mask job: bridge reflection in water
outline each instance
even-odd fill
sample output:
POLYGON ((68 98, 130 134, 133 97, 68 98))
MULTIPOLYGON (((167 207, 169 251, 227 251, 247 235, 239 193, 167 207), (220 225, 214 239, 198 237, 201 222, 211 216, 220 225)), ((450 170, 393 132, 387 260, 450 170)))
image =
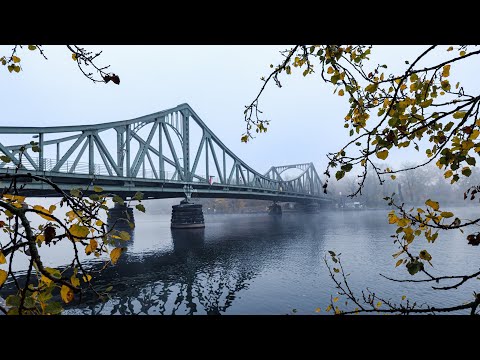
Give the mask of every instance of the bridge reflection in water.
MULTIPOLYGON (((232 305, 241 290, 248 288, 250 281, 261 271, 250 263, 241 263, 237 261, 225 261, 227 248, 218 242, 205 244, 205 229, 170 229, 174 249, 160 252, 137 254, 128 250, 134 246, 134 241, 142 241, 135 238, 135 230, 130 231, 132 238, 127 244, 127 250, 116 265, 103 270, 95 279, 96 286, 103 288, 113 285, 111 299, 104 303, 100 302, 91 294, 84 296, 82 303, 67 307, 66 313, 81 314, 201 314, 223 314, 232 305)), ((92 271, 103 265, 101 263, 92 264, 92 271)), ((272 225, 278 223, 274 218, 270 218, 272 225)))

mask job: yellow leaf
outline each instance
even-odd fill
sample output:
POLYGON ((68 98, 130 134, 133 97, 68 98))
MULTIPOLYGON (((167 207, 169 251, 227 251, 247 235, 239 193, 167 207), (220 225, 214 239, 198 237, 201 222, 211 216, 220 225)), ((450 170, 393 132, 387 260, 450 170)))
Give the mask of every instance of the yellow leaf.
POLYGON ((454 117, 452 118, 459 119, 463 118, 466 114, 467 113, 462 111, 459 111, 455 112, 452 116, 454 117))
POLYGON ((383 302, 379 301, 376 306, 377 308, 381 307, 382 303, 383 302))
POLYGON ((425 211, 421 208, 417 208, 418 213, 424 213, 425 211))
POLYGON ((434 210, 437 211, 439 208, 439 203, 431 200, 429 198, 425 203, 426 205, 430 207, 434 210))
POLYGON ((470 139, 473 140, 477 139, 480 134, 480 131, 478 130, 473 130, 470 136, 470 139))
POLYGON ((460 51, 460 56, 462 57, 466 55, 466 51, 460 51))
POLYGON ((328 312, 332 309, 331 305, 328 305, 326 309, 326 312, 328 312))
POLYGON ((99 186, 93 186, 94 193, 95 192, 102 192, 103 190, 103 188, 99 186))
POLYGON ((54 220, 51 216, 47 216, 50 215, 51 213, 47 209, 40 205, 36 205, 32 208, 35 210, 44 213, 44 214, 38 213, 36 214, 38 215, 45 219, 50 221, 54 220), (46 214, 49 214, 47 215, 43 215, 46 214))
POLYGON ((404 227, 408 225, 409 224, 409 220, 404 218, 402 218, 398 220, 397 225, 400 227, 404 227))
POLYGON ((455 215, 451 212, 441 212, 441 216, 445 218, 450 218, 454 216, 455 215))
POLYGON ((20 58, 16 56, 12 56, 12 59, 14 63, 19 63, 20 62, 20 58))
POLYGON ((64 285, 63 284, 60 292, 62 300, 66 303, 67 303, 71 302, 74 298, 74 294, 72 290, 68 287, 64 285))
POLYGON ((112 264, 116 264, 119 258, 123 251, 123 248, 116 248, 111 251, 110 256, 112 264))
POLYGON ((404 294, 402 297, 402 300, 405 300, 406 298, 406 296, 404 294))
POLYGON ((453 47, 451 46, 446 50, 448 51, 452 51, 453 49, 453 47))
POLYGON ((404 259, 401 259, 397 261, 395 267, 397 267, 402 264, 403 260, 404 259))
POLYGON ((0 264, 5 264, 6 262, 5 256, 4 255, 2 251, 0 251, 0 264))
POLYGON ((338 93, 339 96, 344 96, 344 91, 342 88, 338 93))
POLYGON ((389 214, 388 219, 389 217, 389 223, 392 224, 396 223, 398 221, 398 217, 394 214, 389 214))
POLYGON ((51 282, 52 284, 52 280, 51 280, 45 276, 43 274, 41 277, 41 281, 45 283, 48 286, 51 282))
POLYGON ((396 176, 395 175, 391 175, 391 179, 394 180, 396 179, 396 176))
POLYGON ((76 278, 73 274, 70 279, 73 286, 78 287, 80 286, 80 281, 77 277, 76 278))
POLYGON ((37 243, 43 243, 45 240, 45 236, 42 234, 40 234, 36 236, 36 239, 37 243))
POLYGON ((420 251, 419 255, 420 259, 427 260, 425 261, 430 261, 432 258, 432 256, 425 250, 421 250, 423 251, 420 251))
POLYGON ((446 65, 443 67, 442 76, 444 77, 448 77, 450 74, 450 65, 446 65))
POLYGON ((8 274, 6 271, 0 269, 0 286, 3 285, 7 278, 8 274))
POLYGON ((70 222, 74 220, 74 219, 78 217, 76 213, 72 210, 73 211, 68 211, 66 214, 67 218, 68 216, 68 221, 70 221, 70 222))
POLYGON ((16 202, 23 203, 26 197, 24 196, 14 195, 8 194, 4 194, 3 197, 8 199, 12 202, 16 202))
POLYGON ((89 231, 88 227, 76 224, 75 224, 71 226, 69 230, 72 236, 79 238, 84 238, 88 236, 89 232, 89 231))
POLYGON ((327 70, 328 75, 329 74, 332 74, 334 71, 333 67, 330 66, 327 70))
POLYGON ((84 281, 85 282, 89 282, 92 278, 92 276, 88 274, 87 275, 82 277, 82 278, 84 281))
POLYGON ((365 87, 365 91, 371 93, 372 93, 376 91, 378 87, 378 83, 372 83, 374 84, 369 84, 369 85, 365 87))
POLYGON ((452 170, 448 170, 444 173, 444 177, 447 178, 451 177, 453 175, 453 171, 452 170))
POLYGON ((48 210, 50 214, 54 212, 56 210, 56 206, 55 205, 51 205, 49 208, 49 210, 48 210))
POLYGON ((339 297, 335 297, 333 300, 333 302, 337 302, 339 299, 339 297))
POLYGON ((72 53, 72 55, 71 56, 74 61, 77 61, 77 57, 76 53, 72 53))
POLYGON ((96 250, 98 246, 98 242, 94 239, 92 239, 91 238, 89 246, 88 244, 85 249, 86 255, 89 255, 96 250))
POLYGON ((95 224, 100 227, 104 224, 103 221, 99 220, 97 220, 95 224))
POLYGON ((321 308, 316 308, 315 311, 317 313, 321 312, 321 308))
POLYGON ((376 153, 376 156, 380 159, 385 160, 388 156, 388 150, 382 150, 384 151, 380 151, 376 153))

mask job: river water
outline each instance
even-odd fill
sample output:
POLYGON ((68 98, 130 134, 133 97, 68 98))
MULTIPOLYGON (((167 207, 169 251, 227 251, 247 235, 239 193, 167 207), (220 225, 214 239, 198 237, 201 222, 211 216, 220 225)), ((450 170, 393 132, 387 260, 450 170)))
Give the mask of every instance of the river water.
MULTIPOLYGON (((282 217, 273 217, 266 214, 239 215, 205 215, 206 227, 201 230, 170 230, 170 215, 135 213, 136 225, 132 238, 117 265, 109 267, 94 279, 98 288, 113 286, 110 300, 104 303, 99 302, 92 296, 85 296, 81 303, 75 302, 66 306, 66 314, 314 314, 319 306, 323 314, 331 296, 336 296, 336 289, 322 260, 329 249, 342 254, 342 261, 354 293, 370 287, 380 296, 399 302, 404 294, 410 300, 437 306, 454 305, 471 300, 473 291, 478 290, 478 280, 472 280, 459 289, 446 291, 432 290, 429 284, 396 283, 381 277, 380 273, 399 278, 412 278, 403 267, 395 268, 395 260, 392 256, 397 250, 390 236, 396 228, 388 223, 386 210, 366 210, 362 211, 325 211, 318 214, 284 213, 282 217)), ((426 267, 434 275, 468 274, 480 268, 480 248, 467 245, 466 236, 457 231, 440 235, 435 244, 428 244, 425 239, 417 239, 415 250, 427 249, 432 256, 433 267, 426 267)), ((42 249, 47 266, 66 265, 72 260, 65 255, 67 250, 57 246, 50 249, 42 249)), ((467 219, 480 215, 475 208, 452 209, 467 219)), ((85 259, 85 266, 95 268, 102 267, 102 261, 85 259)), ((337 304, 344 305, 342 299, 337 304)))

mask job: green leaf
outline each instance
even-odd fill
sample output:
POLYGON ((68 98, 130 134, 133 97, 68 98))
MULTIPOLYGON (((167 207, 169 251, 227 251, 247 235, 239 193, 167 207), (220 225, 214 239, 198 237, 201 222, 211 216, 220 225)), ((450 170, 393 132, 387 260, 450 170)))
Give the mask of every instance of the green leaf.
POLYGON ((345 176, 345 171, 341 170, 339 171, 337 171, 335 175, 335 176, 337 180, 337 181, 341 179, 345 176))
POLYGON ((40 152, 40 147, 36 145, 35 145, 33 146, 32 147, 32 151, 38 153, 40 152))
POLYGON ((145 206, 144 208, 143 204, 138 204, 135 206, 137 210, 138 210, 145 213, 145 206))
POLYGON ((460 119, 464 117, 466 113, 467 112, 460 111, 458 111, 454 113, 453 116, 454 119, 460 119))
POLYGON ((37 47, 34 45, 28 45, 28 49, 32 51, 36 50, 37 47))
POLYGON ((388 150, 383 150, 378 152, 377 151, 376 156, 380 159, 385 160, 388 156, 388 150))
POLYGON ((353 167, 352 164, 344 164, 346 165, 342 165, 341 168, 343 171, 347 172, 351 171, 352 167, 353 167))
POLYGON ((103 192, 104 191, 102 187, 98 186, 94 185, 96 186, 93 186, 93 191, 99 193, 99 192, 103 192))
POLYGON ((79 197, 80 199, 81 195, 79 189, 74 188, 70 190, 70 194, 75 197, 79 197))
POLYGON ((472 165, 470 166, 475 166, 476 162, 476 159, 472 157, 466 159, 467 164, 472 165))
POLYGON ((138 200, 139 201, 143 199, 144 195, 142 192, 136 192, 134 196, 133 197, 134 200, 138 200))
POLYGON ((464 176, 468 177, 470 176, 472 172, 470 168, 466 167, 462 169, 462 173, 464 176))
POLYGON ((46 306, 45 311, 46 313, 54 315, 60 314, 63 310, 61 303, 57 302, 51 302, 46 306))
POLYGON ((450 218, 454 216, 455 215, 451 212, 441 212, 441 216, 445 218, 450 218))
MULTIPOLYGON (((57 279, 61 279, 61 274, 59 270, 54 268, 46 267, 45 270, 53 277, 57 279)), ((49 280, 48 277, 47 279, 49 280)))
POLYGON ((414 261, 409 261, 406 266, 408 271, 411 275, 415 275, 418 272, 424 269, 424 265, 423 263, 416 260, 414 261))
POLYGON ((10 157, 3 155, 1 157, 0 155, 0 160, 5 163, 10 163, 11 161, 10 157))
POLYGON ((97 194, 91 194, 89 197, 90 199, 94 201, 98 201, 100 200, 100 196, 97 194))
POLYGON ((125 203, 123 199, 123 198, 118 195, 114 195, 112 199, 112 200, 114 203, 118 203, 120 205, 124 205, 125 203))
POLYGON ((20 296, 15 295, 11 295, 6 298, 5 302, 7 306, 16 306, 16 307, 20 306, 21 298, 20 296))
POLYGON ((121 240, 126 241, 130 240, 131 238, 129 233, 125 231, 121 231, 120 230, 119 235, 121 239, 121 240))

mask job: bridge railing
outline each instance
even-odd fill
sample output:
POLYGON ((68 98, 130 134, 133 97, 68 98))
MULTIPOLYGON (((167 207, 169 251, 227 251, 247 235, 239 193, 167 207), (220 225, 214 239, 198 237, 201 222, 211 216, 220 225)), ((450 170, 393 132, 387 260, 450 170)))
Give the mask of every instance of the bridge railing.
MULTIPOLYGON (((90 167, 88 162, 77 162, 76 165, 74 161, 65 161, 55 172, 64 174, 68 173, 73 174, 90 174, 90 167)), ((181 181, 180 177, 175 172, 167 171, 154 171, 151 169, 147 168, 138 172, 137 178, 152 179, 163 179, 171 181, 181 181)), ((103 164, 93 164, 93 175, 111 176, 109 175, 115 171, 112 168, 103 164)), ((31 157, 35 166, 26 158, 22 157, 22 168, 28 170, 34 171, 39 168, 40 157, 31 157)), ((51 172, 58 163, 56 159, 46 158, 42 159, 43 167, 43 172, 51 172)), ((2 168, 8 172, 11 171, 17 166, 12 163, 0 162, 0 172, 2 168)))

